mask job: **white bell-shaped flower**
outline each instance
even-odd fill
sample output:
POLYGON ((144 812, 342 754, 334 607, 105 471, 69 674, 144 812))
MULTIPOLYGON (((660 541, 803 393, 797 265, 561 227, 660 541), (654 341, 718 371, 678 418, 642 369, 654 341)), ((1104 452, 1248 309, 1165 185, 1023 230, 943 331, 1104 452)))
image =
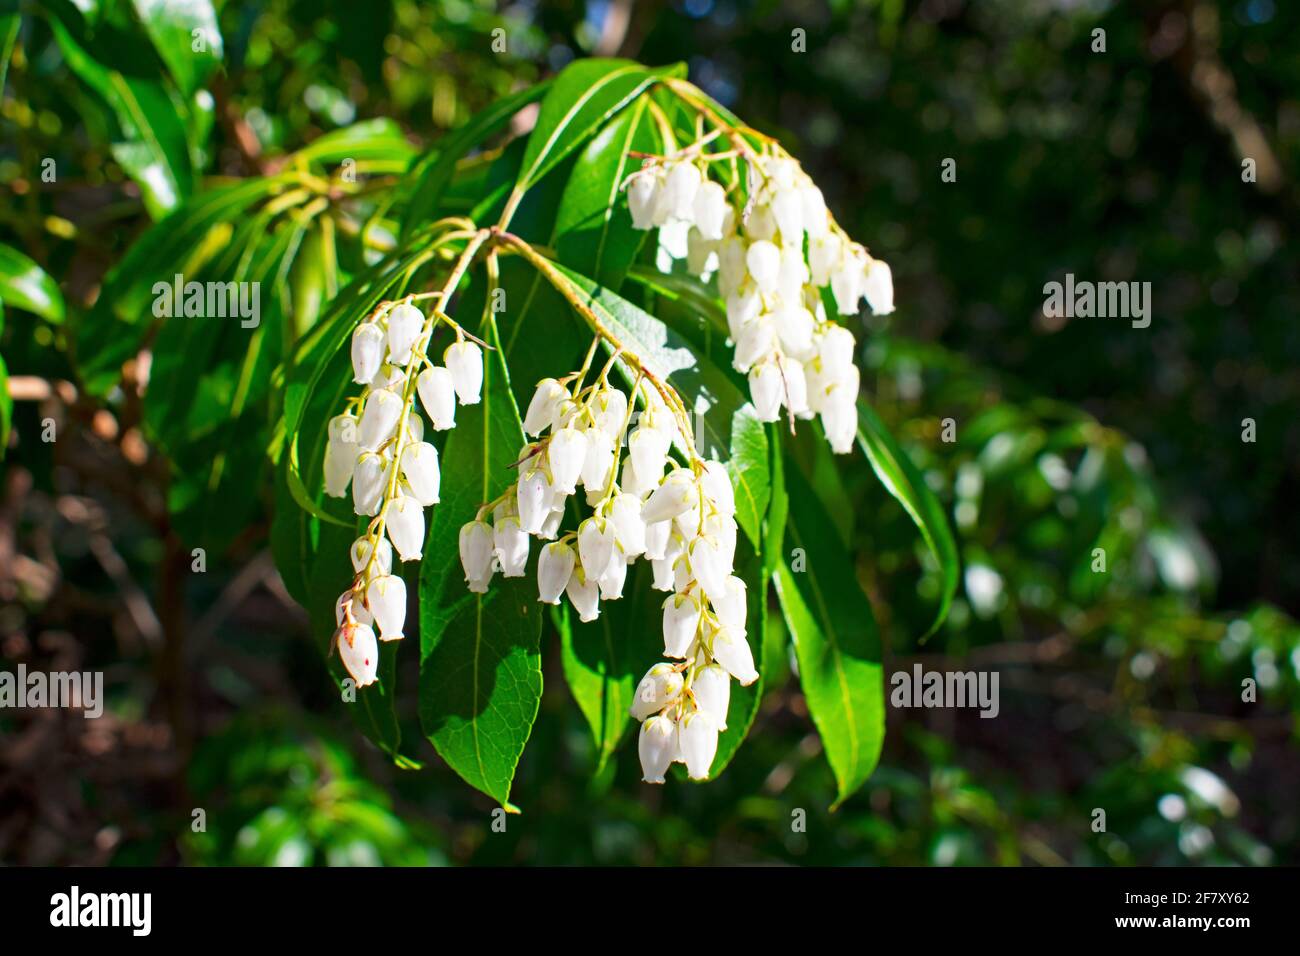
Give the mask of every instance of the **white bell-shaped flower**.
POLYGON ((685 161, 673 165, 666 177, 664 201, 669 205, 669 216, 677 220, 692 221, 694 214, 694 205, 697 192, 701 184, 702 176, 700 169, 693 162, 685 161))
POLYGON ((685 715, 678 723, 679 748, 682 760, 686 764, 688 775, 692 780, 707 780, 717 749, 719 728, 710 714, 702 710, 697 710, 685 715))
POLYGON ((723 668, 716 664, 711 664, 702 668, 696 673, 691 689, 700 710, 712 718, 719 731, 725 731, 727 727, 726 717, 729 706, 731 677, 723 668))
POLYGON ((526 466, 517 483, 517 506, 521 528, 528 534, 540 534, 549 514, 551 513, 552 491, 550 483, 543 471, 539 468, 530 468, 526 466))
POLYGON ((779 340, 784 352, 801 360, 810 359, 815 352, 813 338, 815 319, 812 313, 800 304, 786 306, 776 313, 775 324, 779 340))
POLYGON ((400 494, 389 502, 386 518, 387 532, 401 561, 419 560, 422 556, 422 548, 425 536, 425 521, 423 508, 415 498, 400 494))
POLYGON ((586 455, 587 436, 570 424, 553 433, 547 447, 547 460, 551 475, 552 488, 555 492, 567 496, 575 493, 577 480, 580 476, 586 455))
POLYGON ((417 307, 407 303, 401 303, 390 311, 387 318, 388 330, 387 334, 388 362, 402 367, 410 361, 411 351, 423 328, 425 316, 417 307))
POLYGON ((564 592, 576 563, 576 556, 572 547, 562 540, 545 545, 540 551, 538 565, 538 579, 539 601, 550 604, 558 604, 560 595, 564 592))
POLYGON ((599 606, 600 600, 598 580, 588 576, 581 564, 576 564, 566 585, 565 590, 574 608, 578 613, 580 621, 587 623, 594 621, 599 617, 599 606))
POLYGON ((818 286, 824 286, 829 283, 841 260, 842 242, 838 235, 831 231, 809 242, 809 262, 811 281, 818 286))
POLYGON ((353 476, 352 487, 355 514, 372 516, 378 513, 388 481, 391 459, 371 452, 365 452, 358 458, 353 476))
POLYGON ((385 345, 385 334, 378 324, 368 322, 360 325, 354 330, 351 341, 351 356, 355 384, 368 385, 379 371, 382 363, 385 345))
POLYGON ((665 774, 678 755, 678 736, 676 724, 668 715, 658 714, 648 719, 643 723, 638 739, 638 754, 643 772, 642 780, 647 783, 660 784, 665 783, 665 774))
POLYGON ((648 167, 640 170, 629 179, 627 186, 629 211, 631 215, 634 229, 649 229, 654 225, 653 217, 661 186, 658 168, 648 167))
POLYGON ((760 200, 750 209, 748 219, 744 222, 746 236, 752 240, 769 242, 775 239, 777 235, 777 224, 769 202, 760 200))
POLYGON ((691 544, 689 550, 690 571, 711 602, 715 603, 725 595, 726 581, 731 569, 725 563, 725 557, 718 545, 709 538, 701 536, 695 539, 691 544))
POLYGON ((865 272, 862 291, 872 312, 878 315, 889 314, 894 311, 894 293, 892 279, 892 272, 888 264, 880 260, 871 259, 868 264, 865 272))
POLYGON ((451 375, 454 388, 460 404, 470 405, 479 403, 484 373, 482 352, 478 345, 469 341, 459 341, 449 345, 444 354, 444 362, 451 375))
POLYGON ((852 365, 856 349, 856 343, 853 335, 847 328, 837 325, 829 325, 816 341, 817 355, 825 371, 832 374, 846 371, 852 365))
POLYGON ((613 555, 615 546, 615 528, 605 518, 594 516, 586 519, 578 526, 578 550, 582 566, 593 580, 598 580, 605 572, 613 555))
POLYGON ((358 687, 368 686, 377 680, 377 669, 379 661, 379 647, 373 630, 369 625, 357 623, 352 625, 346 624, 338 630, 336 637, 338 649, 342 663, 358 687))
POLYGON ((336 626, 342 627, 346 618, 347 612, 351 611, 354 622, 370 625, 373 621, 372 615, 361 600, 351 589, 342 593, 336 603, 336 626))
POLYGON ((751 685, 759 676, 754 667, 752 651, 745 637, 724 624, 713 631, 711 643, 711 653, 714 660, 725 669, 743 686, 751 685))
POLYGON ((529 535, 522 529, 519 518, 515 514, 495 519, 493 527, 493 542, 495 551, 500 560, 504 578, 524 577, 529 551, 529 535))
POLYGON ((402 639, 407 609, 407 590, 405 582, 400 576, 384 575, 373 579, 366 588, 366 604, 379 628, 379 639, 385 641, 402 639))
POLYGON ((459 531, 458 540, 460 558, 467 582, 481 581, 490 576, 495 543, 493 529, 481 520, 474 520, 463 525, 459 531))
POLYGON ((833 452, 837 454, 846 454, 852 451, 857 429, 857 413, 856 402, 849 400, 832 400, 825 403, 821 412, 821 419, 826 438, 833 452))
POLYGON ((701 480, 701 486, 705 496, 713 505, 714 509, 720 514, 726 516, 734 516, 736 509, 734 491, 730 475, 722 462, 715 460, 708 460, 705 465, 701 480))
POLYGON ((420 442, 403 448, 401 460, 402 474, 417 501, 425 508, 439 502, 440 490, 440 468, 436 448, 430 443, 420 442))
POLYGON ((665 558, 673 530, 673 520, 667 520, 645 525, 645 557, 650 560, 661 560, 665 558))
POLYGON ((583 433, 586 439, 586 448, 580 476, 582 484, 598 499, 607 487, 615 464, 615 452, 614 439, 600 428, 592 428, 583 433))
POLYGON ((748 375, 751 399, 758 419, 764 422, 774 422, 779 420, 783 398, 784 382, 777 362, 769 361, 752 367, 748 375))
POLYGON ((326 493, 333 497, 344 497, 352 477, 358 455, 356 418, 347 414, 342 414, 331 419, 329 423, 324 465, 324 473, 326 493))
POLYGON ((727 297, 725 305, 730 337, 735 341, 739 340, 746 326, 762 313, 763 304, 762 297, 757 288, 751 281, 743 283, 727 297))
POLYGON ((839 265, 832 274, 830 284, 839 315, 854 315, 858 313, 859 301, 863 294, 865 255, 860 246, 853 246, 843 257, 839 265))
POLYGON ((417 444, 424 440, 424 423, 422 417, 413 409, 408 415, 406 421, 405 444, 417 444))
MULTIPOLYGON (((372 543, 369 537, 363 535, 355 540, 351 548, 350 554, 353 567, 355 572, 360 573, 369 565, 372 548, 372 543)), ((384 538, 379 538, 375 566, 378 570, 378 574, 385 575, 391 573, 392 563, 392 548, 390 542, 384 538)))
POLYGON ((366 401, 358 429, 358 445, 362 451, 374 451, 395 434, 403 406, 403 399, 393 392, 385 389, 372 391, 366 401))
POLYGON ((779 192, 772 199, 771 208, 784 246, 802 248, 804 227, 803 208, 803 199, 798 191, 792 189, 779 192))
POLYGON ((733 365, 739 372, 747 372, 753 364, 772 355, 776 348, 777 342, 775 325, 770 314, 763 314, 743 327, 737 340, 733 357, 733 365))
POLYGON ((723 297, 729 297, 742 283, 747 276, 746 257, 746 246, 743 240, 735 236, 730 236, 721 242, 718 249, 718 268, 719 290, 723 297))
POLYGON ((689 594, 673 594, 666 599, 663 606, 664 653, 666 657, 677 659, 685 659, 696 636, 702 611, 698 593, 693 592, 689 594))
POLYGON ((672 592, 676 590, 676 585, 673 559, 665 557, 661 559, 652 559, 651 563, 653 575, 652 580, 652 589, 667 592, 672 592))
POLYGON ((669 440, 665 433, 658 429, 640 426, 631 431, 628 437, 629 456, 638 479, 644 481, 650 476, 662 475, 669 448, 669 440))
POLYGON ((723 228, 726 211, 728 207, 725 190, 720 184, 711 180, 705 180, 699 187, 695 195, 693 217, 696 227, 704 240, 721 240, 723 236, 723 228))
POLYGON ((807 384, 804 366, 800 361, 784 355, 778 360, 785 388, 784 400, 791 413, 798 417, 806 418, 811 416, 808 406, 807 384))
POLYGON ((688 469, 680 468, 668 474, 642 507, 642 519, 647 525, 671 519, 685 512, 698 503, 698 491, 693 474, 688 469))
POLYGON ((593 396, 591 404, 597 427, 612 439, 616 440, 620 437, 627 416, 628 404, 627 395, 617 388, 603 387, 593 396))
POLYGON ((780 272, 780 252, 776 245, 764 238, 750 244, 746 254, 746 266, 759 291, 766 293, 776 291, 780 272))
POLYGON ((661 662, 651 667, 637 685, 629 711, 634 719, 643 721, 650 715, 663 709, 679 697, 683 686, 683 676, 673 665, 661 662))
POLYGON ((607 568, 598 580, 601 600, 616 600, 621 599, 626 581, 628 562, 627 557, 616 548, 607 568))
POLYGON ((542 539, 549 541, 555 539, 564 514, 563 510, 552 510, 548 515, 538 536, 542 539))
POLYGON ((825 236, 829 231, 829 215, 822 191, 817 187, 809 182, 799 189, 800 198, 803 208, 802 218, 804 227, 810 238, 814 241, 825 236))
POLYGON ((746 632, 747 609, 747 586, 741 578, 732 575, 725 580, 722 597, 712 602, 714 610, 722 624, 728 627, 732 633, 742 635, 746 632))
POLYGON ((713 269, 713 257, 716 251, 717 243, 704 238, 696 227, 690 227, 687 239, 687 271, 693 275, 702 276, 713 269))
POLYGON ((555 424, 562 403, 570 397, 569 390, 554 378, 546 378, 539 382, 529 404, 523 423, 524 432, 535 437, 555 424))
POLYGON ((641 502, 633 495, 620 492, 614 498, 609 511, 609 519, 613 526, 618 547, 627 560, 632 560, 644 553, 646 548, 646 527, 641 515, 641 502))
POLYGON ((421 372, 417 379, 417 389, 420 399, 434 429, 439 431, 451 429, 455 424, 455 389, 451 372, 443 366, 432 366, 421 372))
POLYGON ((384 362, 369 384, 372 390, 387 389, 399 394, 403 391, 406 378, 405 368, 384 362))

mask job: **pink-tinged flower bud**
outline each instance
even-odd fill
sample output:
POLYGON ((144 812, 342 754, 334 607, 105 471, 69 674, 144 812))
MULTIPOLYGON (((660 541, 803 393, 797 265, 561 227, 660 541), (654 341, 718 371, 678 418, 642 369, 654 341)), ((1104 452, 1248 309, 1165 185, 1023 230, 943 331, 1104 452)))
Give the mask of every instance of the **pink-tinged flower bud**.
MULTIPOLYGON (((356 539, 352 545, 350 554, 354 571, 361 573, 370 563, 372 544, 370 538, 365 535, 356 539)), ((378 574, 385 575, 391 573, 392 563, 392 546, 385 538, 380 538, 378 542, 378 550, 375 558, 374 567, 378 570, 378 574)))
POLYGON ((700 710, 712 718, 719 731, 725 731, 727 727, 726 719, 729 706, 731 677, 724 669, 714 663, 700 669, 696 674, 691 687, 700 710))
POLYGON ((641 517, 641 502, 634 495, 619 492, 614 498, 610 508, 609 517, 614 528, 616 541, 626 560, 632 560, 644 553, 646 548, 646 527, 641 517))
POLYGON ((784 246, 802 249, 804 225, 802 195, 797 191, 792 189, 778 192, 771 202, 772 211, 784 246))
POLYGON ((726 626, 736 635, 744 635, 746 631, 747 609, 747 587, 744 581, 733 575, 725 580, 722 597, 713 603, 714 610, 722 624, 726 626))
POLYGON ((385 343, 384 331, 376 323, 365 323, 355 328, 351 341, 351 356, 355 384, 368 385, 379 371, 382 361, 385 343))
POLYGON ((366 451, 357 460, 352 483, 354 510, 355 514, 372 516, 378 513, 388 481, 391 459, 366 451))
POLYGON ((723 238, 725 213, 728 207, 725 190, 719 183, 709 180, 699 186, 694 201, 694 222, 702 238, 706 240, 719 240, 723 238))
POLYGON ((782 347, 787 354, 802 360, 810 359, 815 353, 813 338, 815 319, 812 313, 801 305, 796 304, 787 306, 776 313, 775 320, 776 329, 782 347))
POLYGON ((698 503, 698 490, 693 476, 689 470, 684 468, 673 471, 665 478, 642 507, 642 520, 648 525, 673 518, 685 512, 698 503))
POLYGON ((581 621, 587 623, 594 621, 599 617, 599 588, 597 580, 588 576, 581 565, 576 564, 564 589, 581 621))
POLYGON ((760 292, 769 293, 777 290, 780 271, 780 250, 772 243, 764 239, 753 242, 749 247, 746 254, 746 265, 749 273, 760 292))
POLYGON ((439 502, 440 486, 440 468, 436 449, 432 444, 422 442, 405 447, 403 451, 401 461, 402 474, 416 500, 423 506, 427 507, 439 502))
POLYGON ((385 641, 402 639, 407 607, 407 589, 404 581, 400 576, 386 575, 373 579, 366 589, 366 603, 380 629, 379 639, 385 641))
POLYGON ((559 603, 559 597, 564 591, 572 574, 576 561, 576 556, 572 548, 565 542, 554 542, 543 547, 540 552, 538 566, 538 580, 539 602, 555 605, 559 603))
POLYGON ((818 286, 824 286, 831 281, 831 277, 841 260, 842 242, 836 233, 827 232, 825 235, 810 242, 809 251, 809 263, 812 282, 818 286))
POLYGON ((403 399, 396 394, 387 390, 372 391, 366 400, 358 431, 358 444, 362 451, 374 451, 394 435, 403 407, 403 399))
POLYGON ((449 345, 444 354, 444 362, 451 375, 454 388, 460 404, 470 405, 479 403, 484 374, 482 352, 475 343, 467 341, 459 341, 449 345))
POLYGON ((613 556, 615 544, 615 535, 613 526, 603 518, 593 516, 586 519, 578 526, 578 548, 580 561, 587 574, 594 580, 598 580, 605 572, 613 556))
POLYGON ((628 562, 625 556, 616 550, 607 568, 599 580, 600 600, 618 600, 622 597, 626 579, 628 562))
POLYGON ((460 528, 458 539, 460 558, 467 582, 479 581, 489 577, 493 558, 494 540, 493 530, 483 521, 476 520, 467 523, 460 528))
POLYGON ((389 502, 386 520, 387 532, 401 561, 417 560, 422 557, 422 547, 425 536, 425 522, 423 508, 414 498, 399 494, 389 502))
POLYGON ((873 313, 879 315, 892 313, 894 309, 894 294, 891 269, 886 262, 874 259, 869 261, 864 277, 862 290, 873 313))
POLYGON ((668 663, 660 663, 651 667, 638 683, 629 712, 634 719, 642 721, 651 715, 663 709, 678 698, 683 686, 683 675, 668 663))
POLYGON ((494 519, 493 536, 494 549, 500 559, 504 578, 524 577, 529 551, 528 535, 522 528, 518 517, 513 515, 494 519))
POLYGON ((371 627, 364 624, 345 624, 336 632, 336 641, 342 663, 358 687, 364 687, 376 682, 379 653, 377 640, 371 627))
POLYGON ((326 493, 333 497, 344 497, 352 477, 358 455, 356 418, 347 414, 342 414, 331 419, 328 426, 328 437, 325 455, 324 470, 326 493))
POLYGON ((517 505, 521 527, 527 534, 540 534, 551 510, 552 490, 544 472, 539 468, 530 468, 526 463, 517 484, 517 505))
POLYGON ((816 240, 827 235, 829 231, 829 216, 822 191, 810 182, 799 189, 799 193, 803 209, 803 225, 811 239, 816 240))
POLYGON ((711 715, 704 711, 698 710, 687 714, 678 723, 679 749, 690 779, 707 780, 717 750, 718 736, 718 727, 711 715))
POLYGON ((660 785, 665 782, 665 773, 677 757, 678 736, 675 722, 670 717, 660 714, 647 719, 642 726, 638 741, 638 753, 643 772, 643 782, 660 785))
POLYGON ((362 602, 359 595, 355 595, 351 589, 342 593, 336 603, 336 627, 342 627, 345 621, 347 613, 350 609, 354 622, 369 625, 374 621, 370 612, 362 602))
POLYGON ((538 436, 546 429, 555 425, 562 403, 571 396, 569 391, 554 378, 547 378, 539 382, 529 404, 523 423, 524 432, 532 436, 538 436))
POLYGON ((449 370, 442 366, 433 366, 422 371, 417 379, 417 391, 434 430, 441 431, 453 428, 455 424, 455 391, 453 379, 449 370))
POLYGON ((600 428, 592 428, 583 433, 586 439, 586 451, 580 475, 583 484, 598 500, 608 485, 615 462, 614 439, 600 428))
POLYGON ((751 398, 758 420, 765 422, 774 422, 779 420, 783 397, 784 382, 778 365, 774 362, 765 362, 750 369, 748 377, 751 398))
POLYGON ((569 424, 553 433, 547 447, 547 459, 551 475, 552 487, 554 491, 567 496, 575 493, 577 480, 580 476, 586 455, 587 441, 586 435, 569 424))
POLYGON ((724 624, 713 632, 711 652, 713 659, 744 686, 752 684, 759 676, 754 667, 752 652, 746 639, 724 624))
POLYGON ((652 227, 655 209, 661 187, 658 168, 646 167, 634 174, 630 179, 627 186, 629 210, 635 229, 648 229, 652 227))
POLYGON ((701 170, 692 162, 686 161, 677 163, 669 170, 665 185, 665 200, 669 207, 669 216, 678 220, 691 221, 693 217, 695 199, 702 180, 701 170))
POLYGON ((663 625, 665 657, 684 660, 696 636, 701 616, 701 604, 697 593, 670 595, 663 604, 663 625))
POLYGON ((409 303, 400 303, 388 313, 387 322, 388 326, 387 343, 390 363, 400 366, 406 365, 410 359, 412 349, 423 328, 425 317, 419 309, 409 303))

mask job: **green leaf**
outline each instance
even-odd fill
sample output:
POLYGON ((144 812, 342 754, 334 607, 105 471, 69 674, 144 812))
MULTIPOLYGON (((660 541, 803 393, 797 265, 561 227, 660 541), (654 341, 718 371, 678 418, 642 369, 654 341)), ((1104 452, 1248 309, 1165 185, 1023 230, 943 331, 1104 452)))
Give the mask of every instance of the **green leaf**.
POLYGON ((12 398, 9 393, 7 367, 2 356, 0 356, 0 459, 4 458, 7 449, 12 421, 12 398))
POLYGON ((64 300, 56 283, 44 270, 24 254, 6 245, 0 245, 0 303, 34 313, 53 323, 61 323, 65 316, 64 300))
POLYGON ((497 349, 485 355, 483 397, 479 405, 461 406, 443 452, 444 470, 456 480, 444 483, 441 501, 433 510, 419 585, 421 649, 419 710, 422 729, 447 764, 467 782, 510 811, 509 795, 515 772, 540 706, 542 679, 540 648, 541 617, 534 578, 495 579, 485 595, 468 591, 457 556, 460 528, 514 479, 512 464, 525 440, 502 355, 494 320, 480 334, 497 349))
POLYGON ((374 164, 374 171, 403 172, 416 154, 416 148, 407 140, 398 124, 389 118, 378 118, 360 122, 323 134, 294 154, 293 160, 327 166, 337 165, 347 159, 374 164))
POLYGON ((946 618, 958 585, 959 563, 958 552, 941 505, 925 482, 923 477, 899 446, 876 414, 865 401, 858 401, 859 421, 858 442, 885 488, 903 507, 917 527, 943 574, 943 585, 940 605, 933 623, 922 637, 922 642, 936 631, 946 618))
POLYGON ((776 584, 785 619, 794 641, 800 679, 811 716, 819 732, 838 786, 834 809, 855 792, 874 770, 881 750, 885 726, 883 671, 879 636, 871 606, 856 577, 852 556, 841 546, 831 518, 797 469, 788 473, 790 511, 786 527, 786 544, 795 551, 777 567, 776 584))
POLYGON ((132 4, 145 30, 183 95, 188 98, 203 86, 212 72, 220 65, 223 53, 223 41, 212 4, 206 0, 132 0, 132 4))
POLYGON ((591 141, 579 157, 569 177, 560 205, 555 228, 555 246, 559 262, 617 291, 649 232, 634 229, 626 203, 622 201, 620 187, 627 175, 640 166, 640 161, 628 154, 632 151, 660 152, 660 141, 649 111, 650 99, 643 95, 602 129, 591 141))

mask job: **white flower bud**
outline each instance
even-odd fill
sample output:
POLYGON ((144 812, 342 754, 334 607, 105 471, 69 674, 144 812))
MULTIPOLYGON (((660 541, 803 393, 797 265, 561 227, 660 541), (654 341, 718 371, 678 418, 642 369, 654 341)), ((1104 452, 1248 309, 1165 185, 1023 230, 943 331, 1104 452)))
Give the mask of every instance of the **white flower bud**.
POLYGON ((724 215, 728 207, 725 190, 720 184, 709 179, 700 185, 694 198, 694 222, 704 240, 719 240, 723 238, 724 215))
POLYGON ((778 192, 772 201, 771 208, 784 246, 802 248, 804 227, 803 208, 803 200, 800 192, 792 189, 778 192))
POLYGON ((613 438, 600 428, 592 428, 583 433, 586 439, 586 450, 581 472, 581 480, 584 486, 599 499, 609 482, 615 463, 615 451, 613 438))
POLYGON ((751 240, 770 241, 776 238, 777 229, 776 220, 769 203, 761 200, 752 207, 748 218, 745 222, 745 233, 751 240))
POLYGON ((649 229, 654 225, 653 217, 661 187, 658 169, 651 167, 640 170, 629 179, 627 187, 629 211, 632 218, 634 229, 649 229))
POLYGON ((347 414, 342 414, 331 419, 328 426, 328 437, 325 455, 324 470, 326 493, 333 497, 344 497, 352 477, 358 455, 356 418, 347 414))
POLYGON ((540 534, 547 517, 551 513, 552 491, 550 483, 541 468, 529 468, 526 464, 517 484, 517 506, 521 528, 528 534, 540 534))
POLYGON ((355 384, 368 385, 379 371, 382 361, 385 342, 385 336, 379 325, 369 322, 358 326, 354 331, 351 341, 351 356, 355 384))
POLYGON ((524 430, 528 435, 537 436, 547 428, 554 425, 562 403, 570 397, 568 390, 555 379, 547 378, 539 382, 528 407, 523 424, 524 430))
MULTIPOLYGON (((669 592, 676 591, 676 586, 674 567, 674 559, 666 557, 662 559, 652 559, 653 576, 651 585, 654 590, 669 592)), ((671 522, 663 522, 667 525, 671 525, 671 522)))
POLYGON ((619 491, 614 498, 609 510, 609 519, 614 529, 616 543, 627 560, 632 560, 644 553, 646 546, 646 526, 641 517, 641 501, 633 495, 619 491))
POLYGON ((825 286, 830 280, 832 274, 840 262, 842 245, 840 238, 835 233, 827 232, 826 234, 810 242, 809 251, 809 263, 812 282, 818 286, 825 286))
POLYGON ((588 576, 581 565, 575 565, 565 588, 567 594, 574 608, 578 612, 580 621, 587 623, 594 621, 599 617, 599 588, 597 579, 588 576))
POLYGON ((744 686, 752 684, 759 676, 754 667, 752 652, 744 636, 734 631, 725 624, 715 630, 712 637, 711 653, 714 660, 724 668, 744 686))
POLYGON ((807 398, 807 386, 804 368, 801 362, 787 356, 780 359, 779 364, 785 387, 784 401, 791 412, 797 417, 810 417, 807 398))
POLYGON ((706 537, 698 537, 691 543, 689 551, 690 570, 711 602, 716 605, 726 592, 726 582, 731 570, 726 564, 724 555, 718 545, 706 537))
POLYGON ((702 611, 698 593, 670 595, 663 604, 664 655, 669 658, 685 659, 696 636, 702 611))
POLYGON ((419 309, 409 303, 400 303, 388 313, 387 322, 388 326, 387 341, 390 363, 404 367, 410 359, 412 349, 423 328, 425 317, 419 309))
POLYGON ((741 578, 732 575, 725 582, 721 598, 713 603, 714 610, 722 624, 728 627, 732 633, 743 635, 746 630, 747 608, 747 586, 741 578))
POLYGON ((693 475, 686 469, 677 469, 668 475, 642 507, 642 520, 648 525, 660 521, 671 519, 687 511, 698 502, 698 492, 693 475))
POLYGON ((554 542, 541 548, 538 565, 538 578, 539 602, 553 604, 559 604, 559 597, 564 591, 575 566, 576 556, 572 548, 565 542, 554 542))
POLYGON ((604 573, 599 579, 600 600, 616 600, 621 599, 626 579, 628 562, 626 557, 616 549, 604 573))
POLYGON ((500 559, 504 577, 511 578, 524 576, 529 552, 528 534, 522 529, 519 518, 513 514, 495 519, 493 527, 493 542, 495 551, 500 559))
POLYGON ((849 400, 832 400, 825 403, 821 412, 822 424, 832 451, 837 454, 846 454, 852 451, 857 429, 857 413, 856 402, 849 400))
POLYGON ((385 442, 394 435, 403 407, 403 399, 396 394, 387 390, 372 391, 366 400, 358 431, 358 445, 364 451, 375 451, 385 442))
POLYGON ((458 537, 459 555, 467 582, 478 582, 490 577, 492 566, 494 543, 494 532, 484 521, 475 520, 462 525, 458 537))
POLYGON ((564 513, 562 509, 560 510, 552 510, 548 515, 538 536, 542 539, 550 541, 555 539, 564 513))
POLYGON ((342 627, 346 616, 346 611, 350 609, 355 622, 370 625, 373 621, 372 615, 359 598, 351 589, 342 593, 336 603, 336 626, 342 627))
POLYGON ((684 161, 676 164, 669 170, 665 185, 664 201, 668 204, 670 217, 680 220, 689 221, 693 218, 696 195, 701 184, 702 176, 700 169, 692 162, 684 161))
POLYGON ((823 237, 829 233, 829 216, 822 191, 810 183, 800 188, 799 192, 803 210, 803 225, 811 239, 815 240, 823 237))
POLYGON ((597 427, 610 437, 616 439, 621 435, 628 408, 628 399, 626 394, 617 388, 602 387, 594 397, 592 407, 597 427))
POLYGON ((650 560, 660 560, 665 558, 673 529, 673 520, 667 520, 645 525, 645 557, 650 560))
POLYGON ((628 436, 628 451, 638 480, 642 482, 662 474, 666 462, 671 439, 661 429, 646 427, 643 423, 633 430, 628 436))
POLYGON ((580 476, 586 455, 587 437, 571 425, 567 425, 552 434, 546 452, 553 491, 565 496, 575 494, 577 481, 580 476))
POLYGON ((812 313, 801 305, 796 304, 784 307, 775 315, 775 323, 779 339, 785 352, 801 360, 806 360, 814 355, 813 337, 815 319, 812 313))
POLYGON ((433 366, 421 372, 417 379, 417 390, 422 403, 434 429, 440 431, 453 428, 455 424, 455 395, 453 379, 449 370, 442 366, 433 366))
POLYGON ((372 614, 380 629, 379 639, 385 641, 402 639, 407 609, 407 590, 405 582, 400 576, 384 575, 373 579, 366 589, 366 605, 372 614))
POLYGON ((887 263, 874 259, 869 261, 864 277, 862 290, 873 313, 879 315, 892 313, 894 309, 894 295, 891 270, 887 263))
POLYGON ((605 519, 593 516, 582 521, 578 529, 578 549, 582 566, 593 580, 598 580, 607 569, 614 552, 615 542, 615 534, 613 526, 605 519))
POLYGON ((753 279, 760 292, 773 292, 777 289, 780 272, 780 252, 774 244, 766 240, 757 240, 750 245, 746 254, 746 264, 749 274, 753 279))
POLYGON ((684 716, 678 723, 679 748, 683 762, 686 764, 689 777, 696 780, 704 780, 708 778, 711 766, 716 755, 718 739, 718 727, 711 715, 701 710, 697 710, 684 716))
POLYGON ((775 362, 765 362, 750 369, 748 377, 751 398, 758 420, 765 422, 776 422, 780 417, 784 384, 779 367, 775 362))
MULTIPOLYGON (((351 548, 350 554, 354 571, 361 573, 369 564, 372 548, 370 539, 366 535, 356 539, 351 548)), ((379 574, 386 575, 391 572, 392 564, 392 547, 386 538, 380 538, 375 563, 379 574)))
POLYGON ((735 514, 735 497, 730 475, 721 461, 710 460, 706 462, 701 481, 701 485, 706 498, 712 502, 714 507, 720 515, 731 516, 735 514))
POLYGON ((817 340, 817 356, 821 362, 823 371, 836 378, 851 366, 856 352, 856 345, 854 337, 848 329, 838 325, 830 325, 817 340))
POLYGON ((460 404, 470 405, 479 403, 484 374, 482 352, 475 343, 468 341, 459 341, 449 345, 444 354, 444 362, 451 375, 454 388, 460 404))
POLYGON ((730 296, 741 284, 746 276, 746 247, 743 240, 735 236, 730 236, 722 241, 718 248, 719 264, 719 290, 724 297, 730 296))
POLYGON ((716 242, 704 238, 696 227, 691 227, 688 233, 687 242, 687 270, 693 275, 702 276, 710 270, 710 261, 716 250, 716 242))
POLYGON ((737 371, 746 372, 755 363, 768 356, 775 350, 777 341, 774 323, 768 314, 763 314, 745 326, 737 340, 733 360, 733 364, 737 371))
POLYGON ((662 662, 651 667, 638 684, 629 712, 634 719, 642 721, 652 714, 661 710, 677 699, 681 692, 683 684, 683 676, 670 664, 662 662))
POLYGON ((726 311, 729 333, 733 341, 738 341, 745 327, 761 314, 763 305, 761 296, 753 282, 745 282, 726 298, 726 311))
POLYGON ((405 447, 402 453, 401 462, 402 474, 416 500, 425 507, 435 504, 439 501, 440 485, 440 468, 436 449, 432 444, 422 442, 405 447))
POLYGON ((422 556, 422 550, 425 534, 425 524, 423 508, 415 498, 399 494, 390 501, 386 518, 387 532, 401 561, 419 560, 422 556))
POLYGON ((358 458, 354 472, 352 484, 354 511, 357 515, 377 515, 388 482, 391 459, 367 451, 358 458))
POLYGON ((678 737, 676 723, 666 715, 660 714, 649 718, 643 723, 638 741, 638 753, 643 772, 642 780, 647 783, 660 784, 665 782, 665 773, 677 757, 678 737))
POLYGON ((352 625, 344 624, 336 634, 337 645, 342 663, 358 687, 364 687, 376 682, 379 653, 378 644, 372 628, 365 624, 356 623, 352 625))
POLYGON ((729 706, 731 677, 723 668, 715 664, 701 668, 696 674, 691 688, 700 710, 712 718, 719 731, 725 731, 727 727, 726 719, 729 706))

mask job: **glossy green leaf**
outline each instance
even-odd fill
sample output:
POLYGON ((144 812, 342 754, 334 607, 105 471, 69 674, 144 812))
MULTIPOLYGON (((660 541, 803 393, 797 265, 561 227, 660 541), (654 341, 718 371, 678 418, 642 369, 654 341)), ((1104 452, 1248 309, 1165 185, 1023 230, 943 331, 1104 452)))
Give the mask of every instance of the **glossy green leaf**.
POLYGON ((131 0, 138 18, 183 95, 189 97, 203 86, 212 72, 220 66, 223 53, 223 41, 212 4, 206 0, 131 0))
POLYGON ((62 322, 65 316, 64 300, 57 284, 44 270, 24 254, 6 245, 0 245, 0 303, 34 313, 51 322, 57 323, 62 322))

